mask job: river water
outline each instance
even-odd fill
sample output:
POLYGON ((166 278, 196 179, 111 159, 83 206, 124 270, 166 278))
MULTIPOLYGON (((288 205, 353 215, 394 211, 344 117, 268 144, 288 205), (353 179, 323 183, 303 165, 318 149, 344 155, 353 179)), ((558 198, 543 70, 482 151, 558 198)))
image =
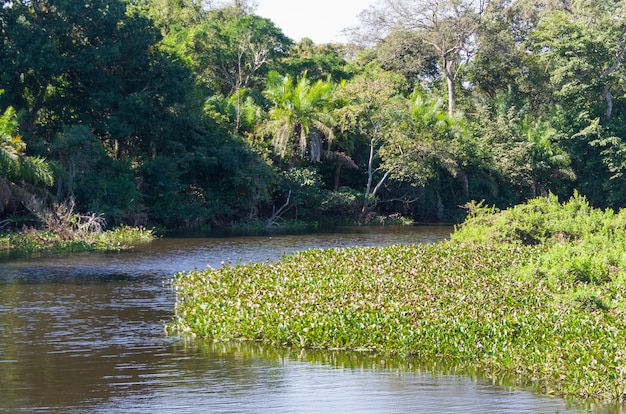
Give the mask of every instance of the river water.
POLYGON ((408 243, 431 243, 447 238, 452 228, 436 226, 344 228, 327 233, 246 237, 169 237, 123 252, 18 256, 0 259, 0 412, 119 413, 408 413, 546 413, 583 411, 559 399, 535 394, 525 389, 495 385, 477 375, 438 365, 419 366, 410 361, 387 361, 379 357, 355 353, 290 350, 255 344, 213 344, 165 335, 163 327, 171 319, 175 296, 170 281, 174 272, 220 266, 227 261, 231 263, 274 260, 287 253, 311 248, 408 243))

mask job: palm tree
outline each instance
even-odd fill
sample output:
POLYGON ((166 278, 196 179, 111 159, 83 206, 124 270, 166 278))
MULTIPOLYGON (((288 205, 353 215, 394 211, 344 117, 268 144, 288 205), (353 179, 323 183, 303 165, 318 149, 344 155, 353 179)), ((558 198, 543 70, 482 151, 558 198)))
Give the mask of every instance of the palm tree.
POLYGON ((559 180, 566 181, 575 179, 575 175, 571 167, 571 162, 569 156, 558 144, 558 132, 547 120, 535 119, 525 116, 514 127, 520 138, 526 151, 525 160, 528 166, 527 183, 530 187, 532 197, 541 196, 547 196, 550 183, 559 180))
POLYGON ((0 118, 0 213, 5 212, 14 201, 19 201, 31 208, 28 204, 36 198, 25 187, 35 184, 42 183, 50 186, 53 182, 53 174, 47 162, 42 158, 25 155, 26 144, 22 140, 20 136, 15 133, 17 128, 17 119, 15 110, 9 106, 0 118))
POLYGON ((333 120, 328 107, 330 99, 335 89, 336 85, 329 80, 325 81, 319 80, 313 84, 306 78, 306 72, 297 78, 296 83, 289 74, 284 76, 272 70, 268 76, 268 85, 264 93, 273 105, 269 112, 269 118, 262 127, 262 132, 271 134, 273 138, 273 145, 276 153, 282 157, 290 158, 290 165, 293 166, 297 152, 303 159, 308 147, 311 162, 320 161, 322 138, 326 138, 330 147, 334 135, 332 130, 333 120))

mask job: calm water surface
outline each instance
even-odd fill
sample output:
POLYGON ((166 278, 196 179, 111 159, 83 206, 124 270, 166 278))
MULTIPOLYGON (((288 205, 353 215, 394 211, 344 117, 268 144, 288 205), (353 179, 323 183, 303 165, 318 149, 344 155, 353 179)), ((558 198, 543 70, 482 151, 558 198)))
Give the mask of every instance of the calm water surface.
POLYGON ((465 373, 458 375, 453 370, 410 365, 410 361, 386 361, 374 356, 335 352, 318 352, 281 349, 259 345, 210 344, 165 336, 163 326, 170 320, 175 298, 169 282, 174 272, 211 267, 216 268, 225 263, 275 260, 284 254, 311 248, 434 242, 447 238, 452 228, 433 226, 405 228, 346 228, 330 233, 307 235, 207 238, 165 238, 126 252, 53 255, 7 258, 0 260, 0 412, 117 413, 193 413, 341 413, 345 412, 398 413, 466 412, 475 413, 546 413, 583 411, 559 400, 511 387, 496 386, 481 378, 465 373))

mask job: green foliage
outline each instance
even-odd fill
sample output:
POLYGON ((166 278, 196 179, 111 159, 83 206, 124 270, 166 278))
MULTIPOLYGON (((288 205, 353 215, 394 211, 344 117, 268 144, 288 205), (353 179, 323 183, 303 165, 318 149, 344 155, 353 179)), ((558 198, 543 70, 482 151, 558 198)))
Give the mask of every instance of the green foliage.
POLYGON ((431 180, 437 177, 440 171, 446 171, 455 177, 461 170, 459 163, 462 159, 463 146, 467 144, 465 127, 463 119, 456 115, 449 115, 444 106, 443 99, 429 99, 420 93, 416 93, 412 98, 412 102, 408 109, 399 120, 401 130, 390 138, 380 149, 380 155, 382 159, 382 169, 389 172, 391 178, 409 183, 413 186, 424 186, 431 180))
POLYGON ((455 232, 453 239, 461 241, 477 241, 481 242, 492 241, 499 243, 508 243, 528 245, 541 245, 552 244, 562 241, 571 241, 580 239, 593 234, 604 234, 608 236, 615 236, 624 225, 624 217, 622 213, 616 214, 611 210, 604 211, 591 207, 585 197, 575 192, 573 197, 562 205, 556 196, 538 197, 516 207, 499 212, 497 209, 479 204, 469 209, 471 213, 468 219, 455 232), (470 236, 465 232, 471 232, 474 236, 470 236))
POLYGON ((152 221, 168 228, 187 227, 193 227, 192 223, 200 217, 195 211, 200 203, 204 192, 191 189, 188 193, 183 182, 182 184, 177 162, 167 157, 159 157, 141 165, 143 203, 151 207, 148 213, 152 221))
POLYGON ((346 53, 341 45, 326 44, 322 45, 315 45, 310 39, 304 38, 297 44, 291 46, 287 51, 286 56, 281 59, 280 64, 284 73, 296 74, 307 73, 307 77, 312 81, 331 79, 337 82, 351 78, 356 69, 342 56, 346 53))
POLYGON ((352 218, 354 211, 353 197, 363 191, 361 214, 405 215, 418 220, 457 220, 463 212, 457 207, 477 198, 505 207, 551 192, 565 198, 576 189, 596 207, 626 207, 625 162, 625 10, 623 2, 600 3, 521 0, 477 2, 467 1, 384 1, 361 14, 367 49, 358 50, 352 45, 314 45, 308 38, 294 45, 272 21, 253 14, 249 7, 205 7, 195 0, 151 0, 37 1, 13 0, 0 7, 0 105, 2 138, 0 160, 2 214, 15 214, 33 194, 46 198, 54 177, 56 202, 74 198, 80 210, 103 213, 111 223, 147 223, 179 227, 229 224, 233 221, 265 220, 288 196, 276 177, 310 159, 324 184, 299 203, 297 215, 313 218, 343 209, 352 218), (348 185, 347 191, 327 192, 348 185), (273 143, 276 159, 268 154, 273 143))
POLYGON ((237 120, 238 104, 240 113, 239 126, 239 133, 246 135, 251 135, 254 129, 261 121, 264 115, 262 108, 256 101, 249 90, 242 89, 238 95, 234 94, 228 97, 220 95, 214 95, 208 98, 204 107, 204 113, 217 122, 219 126, 225 129, 231 129, 237 120))
POLYGON ((151 17, 155 24, 167 34, 174 30, 181 30, 182 28, 191 26, 197 23, 203 16, 202 5, 194 0, 136 0, 130 4, 151 17))
POLYGON ((321 178, 316 170, 310 167, 303 168, 295 167, 288 170, 283 173, 282 187, 284 193, 291 193, 291 198, 290 203, 295 209, 295 213, 297 218, 302 216, 306 217, 315 212, 323 197, 323 185, 321 178))
POLYGON ((75 237, 68 239, 54 232, 26 229, 19 233, 7 233, 0 235, 0 249, 24 252, 56 252, 60 253, 67 252, 104 251, 114 251, 132 248, 137 244, 151 242, 155 237, 153 231, 139 227, 121 226, 112 230, 101 232, 87 232, 75 237))
POLYGON ((541 248, 532 259, 516 268, 515 273, 520 279, 541 281, 554 295, 570 303, 576 303, 586 308, 609 310, 613 309, 621 314, 626 312, 621 293, 626 274, 623 270, 626 266, 626 210, 621 210, 617 213, 610 209, 602 210, 591 207, 584 197, 576 193, 569 201, 560 204, 556 196, 532 199, 526 204, 502 211, 482 205, 475 205, 470 208, 471 213, 466 222, 456 230, 451 239, 457 242, 498 243, 518 245, 535 245, 541 248))
POLYGON ((363 194, 348 187, 340 187, 336 190, 330 190, 326 189, 319 173, 313 167, 294 167, 283 173, 280 183, 280 201, 289 198, 288 209, 283 218, 309 221, 313 223, 321 222, 326 224, 341 220, 355 220, 359 215, 363 194))
MULTIPOLYGON (((93 166, 97 169, 81 179, 81 185, 76 192, 76 198, 81 200, 81 205, 89 211, 96 211, 106 215, 112 224, 135 223, 135 217, 142 212, 141 196, 138 190, 136 171, 128 160, 114 160, 107 157, 94 162, 93 166)), ((138 223, 144 223, 139 218, 138 223)))
POLYGON ((216 92, 226 95, 231 95, 241 88, 261 88, 263 84, 262 77, 270 68, 272 61, 280 57, 291 42, 270 20, 251 14, 246 14, 236 7, 211 10, 203 21, 189 29, 188 40, 184 53, 189 56, 194 70, 200 79, 216 92))
POLYGON ((626 131, 624 127, 624 115, 620 114, 612 118, 610 126, 606 127, 601 126, 598 119, 591 122, 589 126, 575 136, 588 143, 590 151, 596 156, 585 163, 586 171, 596 170, 596 175, 586 176, 584 191, 596 204, 617 207, 625 207, 626 193, 626 157, 626 131), (600 176, 599 172, 605 173, 600 176))
POLYGON ((150 221, 169 228, 198 228, 205 225, 225 226, 234 220, 258 214, 258 209, 268 201, 270 191, 276 179, 275 175, 267 161, 248 143, 242 139, 230 137, 225 132, 223 136, 208 134, 198 137, 184 157, 174 158, 164 155, 143 163, 139 171, 141 178, 140 188, 142 197, 142 205, 146 206, 146 213, 150 221))
POLYGON ((135 181, 135 173, 129 161, 111 159, 101 141, 96 138, 85 126, 76 125, 64 129, 56 138, 51 148, 51 154, 56 160, 55 166, 57 167, 56 193, 58 200, 73 199, 86 210, 99 212, 105 215, 112 224, 120 223, 135 216, 141 209, 139 192, 135 181))
POLYGON ((381 46, 383 64, 387 62, 407 73, 418 71, 432 74, 436 61, 438 81, 447 86, 447 111, 450 116, 456 111, 456 90, 466 60, 474 54, 473 44, 484 10, 482 2, 480 8, 474 1, 460 0, 442 0, 435 3, 421 0, 399 0, 383 2, 364 11, 359 17, 366 32, 365 38, 372 37, 376 39, 384 35, 385 39, 381 46), (390 45, 392 49, 391 54, 399 55, 389 59, 386 49, 390 45), (415 55, 420 55, 426 60, 421 62, 415 55))
POLYGON ((253 340, 294 347, 367 350, 390 354, 453 358, 483 369, 494 375, 508 375, 545 393, 622 402, 626 391, 623 379, 626 330, 623 291, 626 282, 623 267, 626 216, 591 208, 583 197, 577 195, 562 205, 553 197, 533 201, 528 206, 495 213, 494 209, 478 205, 465 225, 454 234, 451 241, 432 245, 415 245, 366 248, 311 250, 284 257, 278 262, 223 267, 219 269, 178 273, 175 277, 178 298, 174 319, 168 327, 169 332, 194 335, 215 340, 253 340), (529 233, 542 244, 527 246, 522 243, 529 233), (565 270, 558 276, 556 263, 565 270))
POLYGON ((324 214, 327 217, 335 217, 347 219, 357 217, 360 213, 362 204, 363 194, 360 192, 349 187, 340 187, 335 191, 326 191, 325 196, 321 201, 319 208, 324 214))
POLYGON ((156 236, 152 230, 141 227, 134 227, 122 225, 109 231, 104 232, 98 236, 97 249, 102 250, 121 249, 130 248, 138 244, 151 242, 156 236))
POLYGON ((593 117, 602 115, 611 118, 611 111, 604 106, 612 102, 602 102, 605 96, 604 89, 609 92, 618 88, 616 81, 613 65, 624 52, 623 34, 624 28, 623 15, 624 11, 622 7, 598 8, 587 5, 580 5, 576 14, 559 11, 554 11, 546 16, 533 33, 532 39, 535 47, 544 51, 539 55, 542 62, 549 71, 557 99, 561 100, 563 105, 578 113, 587 112, 593 117))
POLYGON ((14 108, 8 107, 0 118, 0 178, 18 181, 25 181, 36 184, 40 182, 46 185, 51 185, 53 181, 53 175, 48 163, 41 157, 26 156, 26 144, 16 132, 18 126, 16 113, 14 108))
POLYGON ((213 174, 209 173, 203 176, 206 187, 210 189, 211 198, 221 201, 221 209, 226 209, 230 215, 216 215, 217 218, 227 222, 239 217, 254 216, 262 206, 266 205, 270 198, 270 193, 279 178, 266 157, 264 148, 260 148, 241 138, 225 140, 220 146, 216 156, 219 162, 213 174), (220 182, 214 182, 219 176, 220 182))
POLYGON ((93 162, 96 162, 107 157, 106 151, 103 145, 91 132, 88 127, 80 125, 68 126, 61 132, 58 135, 51 147, 51 154, 56 159, 57 173, 56 185, 57 187, 57 194, 69 197, 74 197, 77 188, 81 179, 86 176, 93 173, 94 167, 93 162))
POLYGON ((148 99, 154 99, 156 89, 145 88, 154 73, 156 52, 152 47, 157 40, 158 33, 149 27, 149 22, 137 15, 126 14, 126 7, 124 1, 92 1, 87 8, 83 2, 58 1, 52 6, 47 3, 16 2, 2 10, 14 25, 6 34, 11 51, 25 57, 15 59, 19 64, 12 68, 11 89, 7 91, 15 101, 15 107, 18 112, 24 111, 24 130, 51 139, 60 129, 64 123, 76 123, 79 119, 97 131, 99 136, 110 132, 118 139, 137 133, 139 118, 133 118, 141 113, 139 104, 134 111, 127 111, 123 103, 146 104, 148 99))
MULTIPOLYGON (((354 141, 363 140, 363 145, 368 148, 367 155, 363 156, 367 161, 360 163, 366 165, 367 175, 363 205, 363 213, 370 208, 380 186, 387 177, 388 173, 380 171, 380 152, 384 145, 392 140, 395 134, 399 133, 398 123, 399 115, 406 109, 406 101, 400 94, 403 82, 397 75, 373 68, 357 76, 339 88, 335 97, 340 103, 340 107, 335 111, 339 126, 343 132, 353 135, 353 145, 342 145, 350 149, 349 154, 355 153, 354 148, 358 146, 354 141)), ((358 158, 358 154, 354 154, 354 158, 358 158)))
POLYGON ((271 134, 276 152, 282 157, 290 158, 299 153, 303 159, 308 147, 311 162, 320 161, 322 149, 322 140, 324 136, 330 145, 334 136, 332 126, 334 121, 328 110, 331 98, 336 86, 333 82, 319 80, 313 83, 309 81, 305 73, 301 75, 295 80, 289 75, 282 75, 277 72, 270 72, 268 76, 268 84, 264 94, 271 102, 272 106, 268 114, 269 120, 261 127, 260 134, 271 134))
POLYGON ((439 70, 437 66, 437 61, 438 57, 433 51, 431 46, 425 42, 420 33, 400 30, 396 29, 383 39, 376 49, 377 59, 383 69, 388 70, 402 74, 410 84, 421 78, 431 78, 439 75, 439 70))

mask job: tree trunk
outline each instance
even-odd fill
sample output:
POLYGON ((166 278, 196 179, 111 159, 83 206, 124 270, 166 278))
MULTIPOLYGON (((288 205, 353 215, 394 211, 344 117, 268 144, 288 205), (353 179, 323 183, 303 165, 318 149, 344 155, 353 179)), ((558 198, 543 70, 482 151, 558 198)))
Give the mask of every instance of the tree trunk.
POLYGON ((444 59, 445 74, 447 82, 448 102, 448 114, 452 116, 455 111, 455 75, 453 69, 453 60, 444 59))
POLYGON ((375 197, 378 191, 382 186, 385 181, 393 171, 389 170, 385 172, 383 176, 378 182, 372 191, 368 195, 365 200, 364 203, 362 210, 362 215, 366 214, 369 208, 369 197, 375 197))
POLYGON ((463 188, 464 196, 468 197, 469 195, 469 182, 467 174, 464 171, 460 170, 457 174, 457 176, 461 182, 463 186, 463 188))
POLYGON ((11 190, 5 178, 0 176, 0 213, 4 213, 13 209, 10 208, 12 201, 12 195, 11 190))
POLYGON ((613 109, 613 101, 612 96, 608 88, 608 87, 605 86, 604 93, 607 104, 606 117, 608 121, 611 118, 613 109))
POLYGON ((337 191, 340 183, 340 177, 342 166, 343 160, 339 157, 337 157, 336 162, 334 177, 334 186, 333 184, 334 191, 337 191))
POLYGON ((238 56, 238 63, 237 61, 238 69, 236 85, 236 113, 234 125, 234 133, 235 135, 239 134, 241 111, 241 101, 240 103, 241 98, 240 96, 242 84, 242 65, 243 51, 240 44, 238 56))
POLYGON ((375 141, 373 137, 370 140, 370 148, 368 162, 368 177, 365 194, 363 207, 362 208, 362 213, 367 213, 368 202, 371 190, 373 179, 373 167, 374 151, 374 147, 375 141))
POLYGON ((369 155, 368 162, 368 177, 366 189, 366 194, 365 192, 366 198, 369 196, 371 189, 373 178, 373 170, 374 148, 374 138, 371 138, 370 141, 369 155))
POLYGON ((438 222, 442 222, 444 217, 444 211, 445 207, 442 199, 439 193, 439 192, 436 193, 437 203, 436 214, 438 222))
MULTIPOLYGON (((619 66, 623 57, 626 53, 626 37, 624 37, 620 43, 619 47, 619 51, 616 56, 615 60, 609 68, 604 71, 600 74, 600 79, 605 79, 615 71, 619 66)), ((605 97, 607 102, 607 109, 606 114, 607 120, 611 118, 613 109, 613 103, 612 96, 608 88, 608 85, 605 85, 604 92, 605 97)))

